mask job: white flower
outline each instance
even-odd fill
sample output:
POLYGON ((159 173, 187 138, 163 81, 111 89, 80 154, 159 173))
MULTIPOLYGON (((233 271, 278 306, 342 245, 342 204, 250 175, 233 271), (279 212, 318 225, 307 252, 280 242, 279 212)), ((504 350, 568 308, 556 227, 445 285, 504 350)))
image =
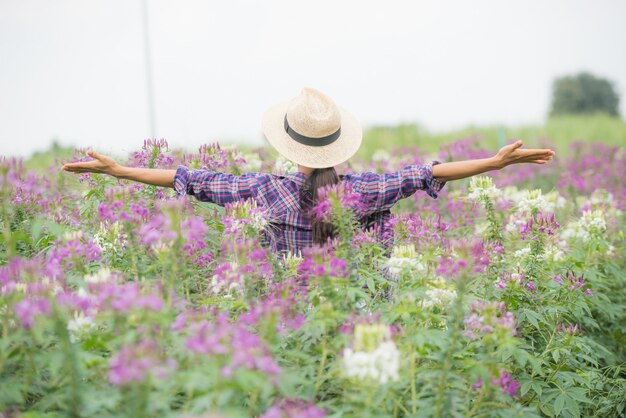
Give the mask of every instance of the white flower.
POLYGON ((391 156, 388 151, 387 151, 383 149, 377 149, 372 156, 371 159, 374 162, 378 162, 389 161, 391 158, 391 156))
POLYGON ((421 272, 426 271, 426 266, 424 262, 422 262, 422 256, 416 252, 413 245, 400 245, 393 248, 391 256, 387 262, 390 274, 397 274, 406 269, 416 270, 421 272))
POLYGON ((481 236, 488 230, 489 226, 489 222, 477 222, 475 225, 475 235, 480 236, 481 236))
POLYGON ((567 243, 560 241, 553 244, 547 244, 545 248, 545 258, 556 262, 564 260, 565 256, 564 251, 560 248, 567 248, 567 243))
POLYGON ((95 326, 93 319, 81 312, 74 312, 74 318, 68 322, 67 329, 70 334, 70 340, 73 344, 80 339, 80 337, 90 330, 94 328, 95 326))
POLYGON ((267 218, 268 213, 265 209, 258 207, 257 203, 253 200, 249 199, 243 201, 235 202, 227 208, 226 214, 230 221, 230 225, 228 228, 228 233, 235 233, 245 231, 247 226, 251 227, 255 234, 263 231, 269 222, 267 218))
POLYGON ((514 253, 514 257, 518 259, 524 259, 529 255, 531 250, 530 246, 527 246, 519 250, 514 253))
POLYGON ((90 283, 102 283, 110 281, 112 277, 111 272, 108 268, 102 268, 97 272, 92 275, 88 275, 84 277, 85 282, 90 283))
POLYGON ((582 216, 579 222, 581 227, 585 229, 590 232, 594 231, 598 232, 602 232, 606 231, 606 223, 603 212, 599 210, 594 211, 585 211, 582 216))
POLYGON ((286 174, 294 172, 298 171, 297 170, 297 164, 280 156, 276 161, 274 171, 275 169, 276 174, 286 174))
POLYGON ((508 222, 505 227, 505 230, 510 233, 517 233, 523 225, 524 226, 528 221, 528 218, 526 214, 520 212, 516 212, 510 215, 508 222))
POLYGON ((46 277, 42 278, 41 283, 45 286, 50 288, 51 293, 56 295, 57 294, 63 291, 63 289, 57 281, 52 281, 49 277, 46 277))
POLYGON ((433 288, 426 291, 426 296, 421 302, 422 308, 429 308, 435 306, 443 307, 448 305, 455 299, 457 295, 456 291, 452 290, 442 289, 437 288, 433 288))
POLYGON ((530 213, 534 210, 544 213, 549 212, 554 212, 554 204, 550 203, 542 193, 540 189, 534 190, 527 190, 522 192, 520 196, 517 197, 518 200, 515 201, 520 212, 530 213))
POLYGON ((471 179, 469 188, 471 192, 468 194, 468 198, 474 200, 478 200, 484 196, 493 199, 499 197, 502 193, 500 189, 496 188, 492 178, 487 176, 476 176, 471 179))
POLYGON ((584 242, 588 241, 594 236, 596 237, 602 235, 607 229, 604 213, 600 210, 595 210, 593 211, 585 211, 579 220, 569 223, 561 235, 564 239, 576 238, 584 242))
POLYGON ((564 208, 567 202, 565 198, 563 198, 555 189, 545 195, 547 206, 547 211, 554 213, 556 209, 564 208))
POLYGON ((83 236, 83 232, 82 230, 79 230, 75 231, 69 231, 64 234, 63 239, 66 241, 72 241, 80 238, 83 236))
POLYGON ((286 269, 295 269, 302 263, 303 259, 302 257, 296 254, 294 254, 289 251, 289 252, 282 254, 282 263, 286 269))
POLYGON ((262 160, 260 159, 258 154, 254 153, 249 153, 251 154, 246 154, 242 155, 246 162, 244 166, 242 167, 243 171, 250 172, 258 172, 261 168, 262 164, 262 160))
POLYGON ((344 370, 346 377, 350 378, 365 379, 371 379, 377 381, 381 384, 385 384, 399 379, 399 374, 400 354, 394 342, 392 341, 382 341, 375 350, 370 352, 355 350, 348 348, 344 350, 343 355, 344 370))
POLYGON ((127 243, 126 235, 123 232, 123 228, 119 221, 111 224, 106 224, 101 221, 99 231, 94 234, 92 238, 93 243, 101 250, 104 252, 111 252, 118 253, 124 249, 127 243))
POLYGON ((604 205, 608 207, 615 207, 615 203, 613 195, 609 192, 604 189, 595 189, 591 195, 588 200, 588 203, 595 207, 604 205))
POLYGON ((229 271, 223 271, 223 277, 218 277, 218 275, 213 275, 209 285, 209 289, 213 294, 221 296, 228 299, 232 299, 234 295, 243 296, 243 289, 238 272, 239 266, 237 262, 231 262, 229 271))

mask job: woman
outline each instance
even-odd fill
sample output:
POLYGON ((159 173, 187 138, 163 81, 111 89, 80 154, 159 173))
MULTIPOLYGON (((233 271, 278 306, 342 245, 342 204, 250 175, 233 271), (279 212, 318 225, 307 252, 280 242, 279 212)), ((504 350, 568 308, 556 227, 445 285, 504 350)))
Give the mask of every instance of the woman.
POLYGON ((372 173, 338 176, 334 167, 346 161, 356 153, 362 140, 362 132, 359 124, 351 114, 335 105, 331 99, 317 90, 305 88, 299 96, 289 102, 278 104, 268 110, 263 119, 263 131, 268 141, 281 155, 298 164, 298 172, 290 175, 280 176, 263 173, 250 173, 239 176, 203 170, 190 170, 182 165, 176 170, 122 167, 112 159, 92 151, 87 152, 95 161, 65 164, 62 169, 76 173, 90 172, 100 173, 162 187, 173 187, 179 195, 194 195, 197 199, 223 205, 239 200, 252 199, 269 213, 270 227, 265 232, 265 241, 275 252, 288 251, 298 253, 304 248, 327 242, 335 234, 332 226, 310 215, 310 210, 317 202, 317 191, 324 186, 340 183, 349 184, 354 192, 360 194, 362 210, 357 215, 363 227, 378 226, 379 237, 392 237, 389 224, 390 208, 399 200, 424 189, 434 199, 447 181, 461 179, 493 170, 498 170, 512 164, 525 163, 545 164, 553 158, 554 151, 547 149, 521 149, 521 140, 504 147, 491 158, 446 163, 432 162, 422 165, 411 165, 400 170, 379 175, 372 173))

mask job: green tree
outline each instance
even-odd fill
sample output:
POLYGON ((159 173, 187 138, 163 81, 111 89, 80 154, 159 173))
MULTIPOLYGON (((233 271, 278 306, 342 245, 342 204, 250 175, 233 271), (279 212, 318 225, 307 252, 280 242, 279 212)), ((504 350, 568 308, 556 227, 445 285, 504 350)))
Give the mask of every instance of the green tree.
POLYGON ((597 78, 591 74, 584 72, 574 76, 566 76, 555 79, 553 83, 553 90, 552 107, 550 115, 573 114, 590 113, 603 112, 613 116, 618 116, 619 101, 619 97, 612 82, 606 79, 601 78, 597 78))

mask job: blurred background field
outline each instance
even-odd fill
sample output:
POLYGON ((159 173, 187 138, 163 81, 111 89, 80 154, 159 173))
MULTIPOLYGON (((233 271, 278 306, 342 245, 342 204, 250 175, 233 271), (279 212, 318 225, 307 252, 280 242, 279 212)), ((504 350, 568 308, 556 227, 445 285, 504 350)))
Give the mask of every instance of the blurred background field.
POLYGON ((442 145, 464 138, 478 137, 485 148, 495 150, 514 139, 522 139, 527 147, 538 147, 549 146, 554 147, 558 154, 567 154, 570 144, 575 141, 594 142, 600 142, 612 146, 626 146, 626 122, 621 119, 602 114, 593 115, 569 115, 549 117, 544 125, 498 126, 471 126, 461 130, 436 134, 423 129, 416 125, 404 125, 393 127, 377 127, 366 131, 362 148, 359 155, 364 158, 371 157, 377 149, 387 149, 401 147, 415 146, 429 152, 437 152, 442 145))
MULTIPOLYGON (((363 144, 355 158, 368 160, 379 150, 391 151, 395 149, 407 147, 420 149, 427 153, 437 153, 442 146, 461 139, 474 138, 482 148, 495 151, 504 144, 516 139, 522 139, 525 143, 525 147, 553 147, 557 152, 557 157, 569 155, 569 145, 577 141, 593 143, 602 143, 609 146, 626 146, 626 122, 620 118, 599 113, 590 115, 567 115, 548 117, 544 125, 498 126, 470 126, 460 130, 438 133, 434 133, 416 124, 406 124, 395 126, 386 126, 372 127, 365 130, 363 144)), ((55 142, 49 149, 35 152, 25 161, 26 167, 41 172, 48 169, 54 164, 70 158, 74 153, 74 147, 62 146, 55 142)), ((180 148, 189 151, 196 151, 175 138, 166 138, 174 149, 180 148)), ((244 150, 252 150, 249 144, 234 144, 244 150)), ((144 138, 137 138, 136 145, 138 146, 144 138)), ((218 138, 206 142, 220 142, 218 138)))

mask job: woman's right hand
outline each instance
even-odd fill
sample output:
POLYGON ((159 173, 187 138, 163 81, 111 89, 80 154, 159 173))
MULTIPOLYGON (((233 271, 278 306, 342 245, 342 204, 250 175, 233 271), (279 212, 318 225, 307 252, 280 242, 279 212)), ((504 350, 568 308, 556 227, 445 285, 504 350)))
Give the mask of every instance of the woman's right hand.
POLYGON ((69 163, 63 165, 62 169, 69 172, 78 173, 99 173, 117 176, 121 167, 116 161, 109 157, 99 154, 92 150, 90 150, 86 154, 95 159, 93 161, 69 163))

